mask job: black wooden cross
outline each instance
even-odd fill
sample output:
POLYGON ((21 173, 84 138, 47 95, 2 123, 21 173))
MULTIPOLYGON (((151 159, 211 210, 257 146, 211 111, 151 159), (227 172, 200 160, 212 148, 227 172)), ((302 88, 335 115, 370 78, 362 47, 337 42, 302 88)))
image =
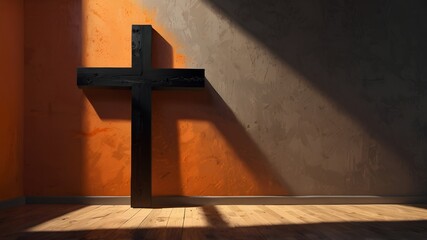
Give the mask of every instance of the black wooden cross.
POLYGON ((152 25, 132 25, 132 68, 79 68, 77 71, 77 83, 79 87, 118 88, 127 88, 132 90, 132 118, 131 127, 132 131, 131 148, 131 206, 136 208, 141 207, 152 207, 152 183, 151 160, 152 156, 151 149, 152 145, 151 132, 151 89, 187 88, 199 88, 204 87, 205 76, 204 69, 153 69, 151 64, 152 54, 152 25))

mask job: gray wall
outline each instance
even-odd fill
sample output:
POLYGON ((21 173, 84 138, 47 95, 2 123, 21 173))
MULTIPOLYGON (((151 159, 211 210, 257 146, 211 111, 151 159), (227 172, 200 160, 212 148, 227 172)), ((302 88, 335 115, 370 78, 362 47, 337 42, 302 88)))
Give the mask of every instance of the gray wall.
POLYGON ((427 195, 427 109, 427 46, 427 1, 375 0, 370 1, 306 0, 174 0, 139 0, 144 7, 157 12, 156 21, 173 33, 182 44, 186 55, 192 58, 187 62, 190 67, 202 67, 206 69, 208 81, 232 111, 237 119, 265 156, 268 163, 292 195, 368 194, 373 195, 427 195))

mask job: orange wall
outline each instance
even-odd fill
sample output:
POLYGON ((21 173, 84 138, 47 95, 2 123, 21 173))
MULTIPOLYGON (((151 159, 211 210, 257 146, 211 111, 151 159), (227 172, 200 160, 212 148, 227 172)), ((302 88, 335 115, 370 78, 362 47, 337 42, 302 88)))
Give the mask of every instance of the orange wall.
POLYGON ((23 65, 24 61, 23 42, 23 1, 15 0, 0 0, 0 71, 1 75, 0 80, 2 86, 0 88, 0 200, 4 200, 22 196, 23 192, 22 176, 23 130, 22 116, 23 108, 23 65))
POLYGON ((82 138, 77 133, 82 131, 82 109, 83 93, 77 89, 75 79, 76 67, 81 64, 81 5, 78 0, 58 1, 25 1, 25 91, 25 140, 24 173, 25 192, 26 196, 74 195, 85 194, 82 190, 82 183, 83 161, 82 138))
MULTIPOLYGON (((76 66, 130 66, 130 30, 132 24, 152 24, 159 33, 154 40, 155 47, 153 61, 159 67, 184 67, 186 57, 179 51, 184 43, 177 42, 169 32, 162 21, 155 22, 155 15, 133 1, 105 1, 47 0, 43 1, 26 1, 25 6, 26 93, 25 126, 26 131, 25 150, 25 186, 26 196, 80 195, 129 195, 130 165, 130 92, 125 90, 81 90, 76 87, 76 66)), ((283 194, 287 191, 278 183, 268 167, 263 164, 265 158, 231 113, 227 106, 209 85, 204 91, 172 91, 156 92, 153 97, 153 190, 155 195, 260 195, 283 194)))

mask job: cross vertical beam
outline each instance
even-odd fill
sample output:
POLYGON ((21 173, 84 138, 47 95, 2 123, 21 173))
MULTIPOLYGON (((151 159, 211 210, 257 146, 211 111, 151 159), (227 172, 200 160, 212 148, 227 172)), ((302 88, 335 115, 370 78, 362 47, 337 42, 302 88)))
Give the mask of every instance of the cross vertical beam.
POLYGON ((132 93, 132 114, 131 127, 132 131, 131 144, 131 206, 135 208, 152 206, 152 152, 151 123, 152 125, 151 112, 152 90, 168 89, 175 88, 203 88, 205 79, 204 69, 152 69, 152 65, 151 61, 152 55, 152 29, 151 25, 132 25, 132 68, 79 68, 77 71, 77 85, 81 88, 85 87, 110 88, 124 88, 131 89, 132 93))
POLYGON ((142 82, 132 86, 132 120, 131 127, 132 135, 131 158, 131 207, 150 207, 152 204, 152 154, 151 149, 152 145, 151 130, 151 82, 147 81, 142 82))
MULTIPOLYGON (((152 120, 151 109, 152 100, 151 95, 151 80, 142 78, 140 83, 132 84, 132 99, 131 142, 131 206, 135 208, 144 207, 151 207, 152 203, 152 137, 151 124, 152 120)), ((152 49, 152 27, 133 28, 132 41, 132 49, 136 56, 132 56, 132 68, 143 74, 151 71, 152 49)))

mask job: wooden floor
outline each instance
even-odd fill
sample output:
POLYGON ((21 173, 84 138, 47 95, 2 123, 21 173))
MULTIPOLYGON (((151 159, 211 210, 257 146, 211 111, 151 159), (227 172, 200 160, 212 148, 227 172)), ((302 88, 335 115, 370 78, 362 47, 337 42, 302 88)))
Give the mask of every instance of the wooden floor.
POLYGON ((265 205, 243 206, 216 206, 181 208, 134 209, 125 206, 94 205, 90 206, 70 205, 27 205, 0 211, 0 239, 150 239, 289 239, 427 239, 427 206, 391 205, 291 205, 279 206, 265 205))

